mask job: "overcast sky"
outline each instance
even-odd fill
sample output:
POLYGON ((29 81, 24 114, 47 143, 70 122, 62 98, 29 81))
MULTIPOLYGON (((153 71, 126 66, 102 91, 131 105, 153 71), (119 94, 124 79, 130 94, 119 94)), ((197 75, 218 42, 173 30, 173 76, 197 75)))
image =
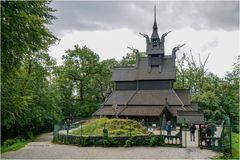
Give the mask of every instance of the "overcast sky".
MULTIPOLYGON (((100 55, 101 60, 106 59, 115 58, 119 60, 129 52, 126 46, 132 46, 142 51, 146 51, 145 39, 137 33, 142 32, 151 35, 153 22, 153 1, 107 1, 103 2, 95 1, 86 2, 82 1, 53 1, 51 7, 57 10, 54 14, 57 18, 49 28, 57 37, 61 39, 59 43, 49 48, 50 55, 57 59, 58 64, 62 64, 61 57, 67 49, 72 49, 77 43, 81 46, 85 45, 100 55)), ((159 35, 167 31, 173 30, 167 37, 165 43, 165 48, 166 54, 171 54, 171 49, 179 44, 187 43, 178 53, 180 55, 184 52, 189 53, 190 49, 197 60, 199 56, 203 59, 210 55, 207 65, 209 71, 223 77, 226 72, 231 70, 234 62, 239 54, 239 1, 213 1, 209 2, 205 1, 157 1, 157 22, 159 31, 159 35)))

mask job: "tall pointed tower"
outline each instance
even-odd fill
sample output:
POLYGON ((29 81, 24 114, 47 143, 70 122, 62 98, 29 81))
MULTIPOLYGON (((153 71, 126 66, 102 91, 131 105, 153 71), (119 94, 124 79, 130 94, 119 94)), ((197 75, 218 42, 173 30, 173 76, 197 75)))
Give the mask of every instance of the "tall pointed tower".
POLYGON ((147 54, 150 55, 155 55, 164 54, 164 51, 162 47, 161 46, 161 41, 158 34, 158 29, 156 19, 156 5, 154 5, 154 18, 153 31, 151 37, 150 46, 149 44, 150 49, 149 47, 147 54))
POLYGON ((153 67, 157 67, 159 68, 159 72, 162 72, 162 66, 164 54, 164 48, 165 36, 169 33, 171 32, 164 33, 160 39, 158 34, 158 30, 156 18, 156 3, 154 6, 154 18, 153 31, 151 37, 150 44, 147 44, 147 49, 146 49, 149 60, 149 67, 148 72, 151 72, 152 68, 153 67))

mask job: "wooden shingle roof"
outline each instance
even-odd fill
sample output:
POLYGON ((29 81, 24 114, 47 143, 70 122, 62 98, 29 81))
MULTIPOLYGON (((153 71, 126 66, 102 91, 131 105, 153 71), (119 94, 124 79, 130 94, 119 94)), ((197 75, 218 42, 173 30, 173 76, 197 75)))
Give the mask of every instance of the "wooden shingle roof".
MULTIPOLYGON (((114 110, 112 106, 104 106, 100 108, 94 113, 94 115, 103 116, 114 116, 115 115, 114 110)), ((123 111, 124 108, 125 110, 125 106, 118 106, 117 112, 118 114, 123 111)))
MULTIPOLYGON (((118 106, 117 112, 118 114, 118 116, 160 116, 164 110, 165 109, 169 110, 169 111, 173 116, 177 117, 178 113, 181 111, 185 112, 188 111, 192 113, 192 111, 191 106, 184 106, 186 107, 178 106, 167 106, 169 107, 163 106, 118 106)), ((98 109, 94 114, 94 115, 101 116, 114 116, 115 114, 112 106, 103 106, 103 107, 98 109)))
POLYGON ((137 91, 113 91, 112 94, 108 98, 104 104, 105 105, 111 105, 115 104, 120 105, 126 105, 130 99, 134 94, 137 91))
POLYGON ((179 106, 186 105, 191 105, 189 92, 185 91, 176 92, 173 90, 140 90, 136 91, 114 91, 106 101, 104 104, 105 105, 112 105, 114 104, 121 105, 163 105, 165 104, 165 100, 167 97, 168 104, 171 105, 175 105, 179 106))
POLYGON ((145 80, 174 80, 176 79, 176 75, 175 60, 170 56, 165 56, 163 59, 162 63, 163 63, 162 67, 162 71, 160 73, 158 67, 152 67, 151 72, 149 72, 149 62, 147 57, 144 57, 140 58, 139 65, 138 67, 116 68, 113 71, 112 77, 112 81, 126 81, 145 80))
POLYGON ((129 106, 125 108, 120 114, 120 116, 160 116, 161 112, 162 113, 164 106, 129 106))
POLYGON ((181 123, 196 124, 204 124, 204 117, 203 113, 202 113, 198 111, 177 111, 177 123, 181 123))

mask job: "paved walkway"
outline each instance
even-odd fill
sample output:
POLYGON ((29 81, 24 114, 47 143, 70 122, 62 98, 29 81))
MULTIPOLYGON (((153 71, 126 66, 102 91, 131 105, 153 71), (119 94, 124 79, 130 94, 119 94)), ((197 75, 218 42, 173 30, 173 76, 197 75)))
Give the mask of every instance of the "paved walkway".
POLYGON ((99 147, 80 147, 69 145, 65 145, 53 144, 51 143, 52 137, 52 133, 48 133, 42 135, 36 139, 36 141, 30 143, 25 147, 17 151, 9 152, 5 153, 1 155, 2 158, 19 159, 208 159, 218 154, 209 150, 201 150, 194 146, 190 148, 185 148, 163 147, 131 147, 127 148, 123 147, 113 147, 109 148, 99 147))

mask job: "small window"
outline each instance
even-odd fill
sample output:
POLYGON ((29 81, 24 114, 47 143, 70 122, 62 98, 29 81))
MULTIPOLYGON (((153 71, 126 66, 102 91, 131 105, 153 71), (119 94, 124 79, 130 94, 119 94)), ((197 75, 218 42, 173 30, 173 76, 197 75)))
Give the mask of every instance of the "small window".
POLYGON ((153 45, 154 49, 156 46, 157 48, 158 42, 157 40, 153 40, 153 45))

